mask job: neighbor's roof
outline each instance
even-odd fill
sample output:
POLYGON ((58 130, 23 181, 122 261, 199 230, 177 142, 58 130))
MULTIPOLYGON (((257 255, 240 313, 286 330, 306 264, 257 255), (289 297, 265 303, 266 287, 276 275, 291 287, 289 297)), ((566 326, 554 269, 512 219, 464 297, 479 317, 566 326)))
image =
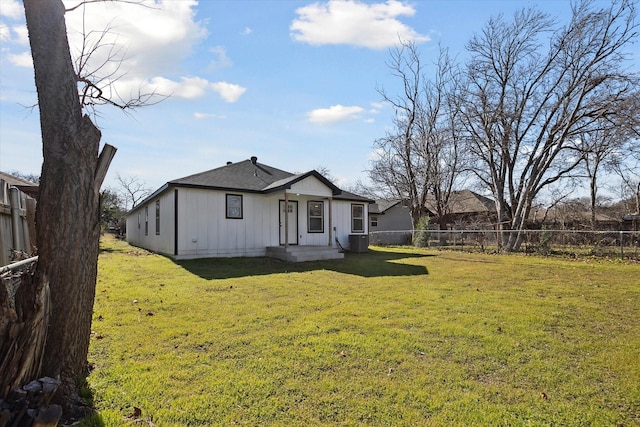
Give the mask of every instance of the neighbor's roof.
MULTIPOLYGON (((452 214, 464 214, 492 212, 496 209, 493 200, 469 190, 452 191, 449 201, 449 212, 452 214)), ((436 212, 434 196, 430 194, 424 206, 432 212, 436 212)))
POLYGON ((369 214, 385 214, 386 211, 397 205, 401 203, 401 199, 378 199, 369 209, 369 214))
POLYGON ((24 193, 31 197, 36 198, 39 190, 39 185, 32 182, 26 180, 9 174, 4 172, 0 172, 0 179, 2 180, 10 186, 14 186, 24 193))
MULTIPOLYGON (((558 209, 532 209, 529 216, 529 220, 535 222, 543 222, 582 221, 586 222, 591 220, 591 212, 589 211, 566 210, 558 209)), ((617 223, 621 221, 619 219, 606 214, 596 213, 596 222, 603 223, 617 223)))

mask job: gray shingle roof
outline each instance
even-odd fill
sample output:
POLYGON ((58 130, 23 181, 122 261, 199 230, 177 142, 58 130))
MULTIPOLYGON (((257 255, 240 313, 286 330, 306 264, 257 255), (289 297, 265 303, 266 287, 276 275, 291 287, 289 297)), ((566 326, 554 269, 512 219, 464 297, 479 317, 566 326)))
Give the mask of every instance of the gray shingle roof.
MULTIPOLYGON (((449 204, 450 213, 455 214, 465 214, 490 213, 495 210, 494 202, 490 199, 486 197, 469 190, 463 190, 461 191, 455 191, 450 195, 449 204)), ((430 194, 425 204, 426 208, 432 212, 436 212, 434 196, 430 194)))
POLYGON ((313 170, 300 174, 294 174, 257 162, 257 158, 253 158, 236 163, 229 162, 224 166, 169 181, 131 209, 129 215, 143 206, 149 201, 168 191, 172 188, 182 187, 251 193, 267 193, 287 189, 297 182, 311 176, 315 177, 332 190, 333 198, 337 200, 351 201, 372 204, 374 200, 346 191, 342 190, 317 171, 313 170))
POLYGON ((400 199, 378 199, 369 209, 369 214, 384 214, 388 210, 398 204, 402 202, 400 199))
POLYGON ((294 174, 260 163, 255 159, 233 163, 229 163, 224 166, 170 181, 148 198, 154 197, 172 187, 186 187, 232 191, 251 192, 259 193, 276 191, 282 189, 289 188, 293 184, 310 176, 314 176, 332 190, 335 199, 355 201, 372 204, 372 200, 347 191, 341 190, 318 172, 314 170, 301 174, 294 174))
POLYGON ((250 160, 246 160, 237 163, 233 163, 214 169, 167 182, 170 185, 244 191, 255 192, 260 192, 274 183, 295 176, 288 172, 256 162, 255 164, 250 160))

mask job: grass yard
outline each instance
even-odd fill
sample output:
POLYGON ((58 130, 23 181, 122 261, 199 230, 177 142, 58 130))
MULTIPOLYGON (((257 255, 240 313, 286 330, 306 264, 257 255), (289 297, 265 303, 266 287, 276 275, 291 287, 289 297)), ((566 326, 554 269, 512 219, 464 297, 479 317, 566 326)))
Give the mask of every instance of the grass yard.
POLYGON ((89 361, 96 366, 88 379, 88 392, 100 414, 83 424, 90 426, 153 425, 157 426, 258 425, 314 426, 326 425, 433 426, 466 425, 590 425, 627 426, 640 425, 640 265, 613 261, 581 261, 553 258, 472 254, 401 248, 373 248, 368 254, 347 254, 345 260, 289 264, 269 259, 211 259, 178 262, 134 248, 118 240, 102 241, 89 361))

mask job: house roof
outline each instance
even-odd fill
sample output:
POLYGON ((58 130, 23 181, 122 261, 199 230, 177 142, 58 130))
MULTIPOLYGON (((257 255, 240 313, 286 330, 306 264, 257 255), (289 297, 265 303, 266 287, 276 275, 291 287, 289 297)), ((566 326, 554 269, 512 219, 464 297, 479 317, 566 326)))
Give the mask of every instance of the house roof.
POLYGON ((256 162, 255 165, 251 159, 236 163, 230 163, 224 166, 178 179, 167 182, 169 185, 178 186, 196 187, 214 189, 233 190, 253 192, 261 192, 276 182, 291 179, 294 175, 288 172, 256 162))
POLYGON ((401 199, 377 199, 374 204, 370 206, 369 210, 369 214, 385 214, 385 212, 400 203, 401 203, 401 199))
POLYGON ((373 200, 342 190, 315 170, 299 174, 295 174, 272 167, 258 162, 256 156, 250 159, 235 163, 229 162, 225 165, 217 168, 169 181, 142 202, 132 209, 132 212, 144 204, 150 199, 155 197, 173 187, 183 187, 255 193, 268 193, 290 188, 294 184, 311 176, 315 177, 332 190, 334 199, 360 201, 366 203, 373 203, 373 200))
MULTIPOLYGON (((454 214, 468 214, 489 212, 490 213, 495 211, 494 201, 470 190, 452 191, 449 201, 449 213, 454 214)), ((435 201, 434 196, 430 194, 427 199, 425 206, 430 212, 436 212, 435 201)))
POLYGON ((358 201, 369 204, 374 203, 374 200, 372 200, 366 197, 355 194, 345 190, 341 190, 340 194, 334 195, 334 199, 343 200, 358 201))
MULTIPOLYGON (((573 211, 558 209, 532 209, 529 216, 529 220, 535 222, 551 222, 574 221, 587 222, 591 220, 591 212, 587 211, 573 211)), ((597 223, 617 223, 621 221, 619 219, 608 215, 597 212, 595 218, 597 223)))
POLYGON ((14 186, 24 193, 31 197, 36 198, 39 190, 39 185, 32 182, 26 180, 9 174, 4 172, 0 172, 0 179, 6 182, 10 186, 14 186))
POLYGON ((270 192, 279 190, 289 188, 294 184, 310 176, 313 176, 322 182, 328 187, 332 190, 333 195, 339 195, 342 191, 330 181, 318 172, 314 170, 301 174, 293 175, 274 182, 261 190, 264 192, 270 192))

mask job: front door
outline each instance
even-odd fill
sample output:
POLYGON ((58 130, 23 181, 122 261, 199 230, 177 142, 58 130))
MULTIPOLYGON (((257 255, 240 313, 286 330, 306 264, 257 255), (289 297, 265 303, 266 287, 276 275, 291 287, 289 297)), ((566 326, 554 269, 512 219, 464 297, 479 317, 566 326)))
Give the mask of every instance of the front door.
POLYGON ((298 201, 289 201, 287 211, 285 216, 285 200, 280 200, 279 216, 280 236, 280 245, 284 245, 286 241, 289 245, 298 245, 298 201), (285 217, 288 222, 288 226, 285 228, 285 217), (285 239, 285 229, 288 234, 288 239, 285 239))

